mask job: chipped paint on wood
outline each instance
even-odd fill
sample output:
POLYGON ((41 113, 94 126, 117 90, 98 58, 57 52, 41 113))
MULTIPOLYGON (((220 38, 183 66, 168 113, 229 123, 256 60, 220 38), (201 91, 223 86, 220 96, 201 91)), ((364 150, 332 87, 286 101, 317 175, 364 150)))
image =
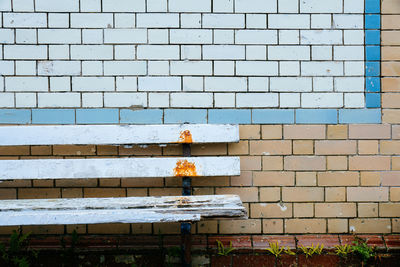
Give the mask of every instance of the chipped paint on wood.
POLYGON ((193 143, 192 135, 190 131, 189 130, 185 130, 181 132, 178 143, 184 143, 189 144, 193 143))
POLYGON ((191 177, 198 176, 196 170, 196 168, 195 164, 196 163, 190 162, 187 160, 178 160, 176 163, 176 167, 174 168, 174 172, 175 176, 180 177, 185 177, 183 176, 191 177))
POLYGON ((91 178, 119 178, 124 177, 128 178, 141 177, 177 177, 177 170, 180 175, 205 176, 229 176, 240 175, 240 161, 239 157, 194 157, 188 158, 183 157, 179 158, 99 158, 77 159, 43 159, 21 160, 0 160, 0 180, 37 179, 68 179, 91 178), (177 166, 180 166, 176 171, 177 166))
MULTIPOLYGON (((198 221, 203 218, 210 219, 239 219, 248 218, 239 196, 223 196, 155 197, 131 198, 60 199, 15 200, 0 200, 0 225, 6 226, 25 225, 89 224, 102 223, 142 223, 198 221)), ((8 160, 0 161, 0 180, 37 179, 59 179, 145 177, 204 176, 227 176, 240 175, 240 157, 215 157, 183 158, 120 158, 8 160)), ((192 134, 196 136, 195 143, 222 143, 239 141, 239 125, 183 125, 74 125, 52 126, 0 126, 0 146, 31 145, 107 144, 112 145, 186 143, 193 143, 192 134), (175 140, 177 131, 181 133, 179 140, 175 140)))
POLYGON ((0 200, 0 225, 6 226, 19 225, 41 225, 64 224, 120 223, 143 223, 166 222, 198 221, 201 219, 240 219, 247 218, 246 210, 243 206, 239 196, 235 195, 213 195, 209 196, 189 196, 143 197, 111 198, 64 199, 56 199, 8 200, 0 200))
POLYGON ((181 124, 179 125, 57 125, 59 126, 46 125, 0 126, 0 146, 29 145, 88 145, 92 144, 99 145, 121 145, 144 144, 154 144, 189 143, 191 135, 193 143, 216 143, 239 142, 239 125, 199 124, 181 124), (177 133, 184 133, 183 140, 177 138, 177 133), (190 132, 190 136, 186 134, 190 132))

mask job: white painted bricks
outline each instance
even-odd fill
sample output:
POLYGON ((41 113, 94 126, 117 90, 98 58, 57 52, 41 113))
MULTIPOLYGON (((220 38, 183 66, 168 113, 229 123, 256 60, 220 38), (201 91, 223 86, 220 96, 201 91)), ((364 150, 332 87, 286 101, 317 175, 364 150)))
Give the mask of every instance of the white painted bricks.
POLYGON ((118 0, 118 4, 113 0, 31 0, 8 0, 0 3, 1 15, 0 43, 3 47, 0 64, 1 84, 0 107, 7 108, 20 107, 57 108, 86 107, 125 107, 136 106, 158 108, 364 108, 364 43, 363 0, 273 0, 118 0))

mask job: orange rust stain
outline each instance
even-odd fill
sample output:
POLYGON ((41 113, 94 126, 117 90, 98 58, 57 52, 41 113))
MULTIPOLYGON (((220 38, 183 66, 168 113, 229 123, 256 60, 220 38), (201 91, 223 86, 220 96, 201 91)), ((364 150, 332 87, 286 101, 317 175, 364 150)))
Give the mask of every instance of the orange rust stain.
POLYGON ((196 167, 194 163, 189 162, 186 160, 178 160, 174 169, 174 175, 178 177, 188 176, 192 177, 193 176, 197 176, 196 167))
POLYGON ((181 206, 189 203, 190 202, 189 198, 185 197, 182 197, 178 199, 179 203, 177 204, 181 206))
POLYGON ((192 136, 189 130, 185 130, 180 133, 179 141, 177 142, 182 143, 193 143, 192 136))

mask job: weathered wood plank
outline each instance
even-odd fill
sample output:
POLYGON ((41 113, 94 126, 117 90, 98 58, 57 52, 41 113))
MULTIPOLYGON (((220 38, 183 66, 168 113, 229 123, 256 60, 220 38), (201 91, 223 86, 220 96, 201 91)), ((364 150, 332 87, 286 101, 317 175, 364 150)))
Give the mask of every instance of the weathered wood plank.
POLYGON ((84 159, 46 159, 24 160, 0 160, 0 180, 35 179, 61 179, 90 178, 113 178, 154 177, 199 176, 229 176, 240 175, 240 161, 239 157, 195 157, 183 158, 106 158, 84 159))
POLYGON ((83 211, 77 210, 75 211, 34 211, 12 212, 7 212, 1 213, 0 224, 2 226, 33 225, 55 225, 86 224, 118 223, 146 223, 169 222, 181 222, 200 221, 200 215, 196 214, 176 214, 172 213, 166 214, 141 210, 133 212, 128 210, 95 210, 83 211))
POLYGON ((204 218, 218 219, 241 219, 246 218, 246 211, 239 197, 235 195, 214 195, 210 196, 143 197, 113 198, 64 199, 12 200, 0 200, 0 225, 8 226, 17 225, 42 225, 65 224, 84 224, 107 223, 143 223, 166 222, 197 221, 204 218))
POLYGON ((0 126, 0 146, 29 145, 43 145, 96 144, 100 145, 139 144, 159 144, 182 143, 214 143, 239 142, 239 130, 238 125, 197 124, 182 124, 180 125, 63 125, 55 126, 49 125, 31 126, 0 126))

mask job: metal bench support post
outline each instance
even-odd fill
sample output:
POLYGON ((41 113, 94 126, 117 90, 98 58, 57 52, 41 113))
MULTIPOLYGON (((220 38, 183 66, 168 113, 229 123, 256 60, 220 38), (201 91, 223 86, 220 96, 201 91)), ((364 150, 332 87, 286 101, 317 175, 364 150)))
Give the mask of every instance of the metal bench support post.
MULTIPOLYGON (((181 258, 182 266, 185 267, 190 267, 191 265, 191 223, 181 223, 181 236, 182 240, 181 244, 182 254, 181 258)), ((183 177, 182 180, 182 195, 185 196, 190 196, 191 194, 191 178, 189 177, 183 177)), ((190 157, 191 155, 191 148, 190 144, 183 144, 183 156, 186 157, 190 157)))

